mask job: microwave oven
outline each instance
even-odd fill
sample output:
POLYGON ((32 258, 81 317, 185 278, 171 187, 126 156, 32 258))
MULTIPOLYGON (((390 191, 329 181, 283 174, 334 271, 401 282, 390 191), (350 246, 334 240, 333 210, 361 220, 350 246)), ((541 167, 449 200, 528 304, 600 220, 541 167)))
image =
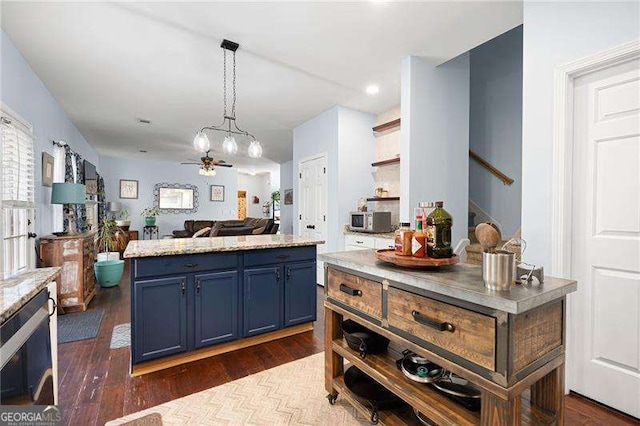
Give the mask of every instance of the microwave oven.
POLYGON ((391 212, 350 212, 350 218, 349 229, 353 231, 375 233, 392 232, 391 219, 391 212))

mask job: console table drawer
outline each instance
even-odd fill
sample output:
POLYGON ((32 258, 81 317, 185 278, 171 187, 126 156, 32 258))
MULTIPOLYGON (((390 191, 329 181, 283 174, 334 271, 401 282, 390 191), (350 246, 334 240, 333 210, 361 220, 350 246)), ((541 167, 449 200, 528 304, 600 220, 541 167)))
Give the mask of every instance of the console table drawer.
POLYGON ((327 296, 370 316, 377 319, 381 319, 382 309, 382 287, 381 283, 329 268, 327 274, 327 296))
POLYGON ((388 292, 388 320, 389 326, 399 329, 481 366, 491 370, 495 370, 496 330, 496 322, 495 318, 405 291, 394 288, 390 288, 388 292))
POLYGON ((135 278, 181 274, 235 268, 238 266, 238 255, 235 251, 230 253, 210 254, 200 254, 176 256, 165 256, 133 259, 133 263, 135 278))

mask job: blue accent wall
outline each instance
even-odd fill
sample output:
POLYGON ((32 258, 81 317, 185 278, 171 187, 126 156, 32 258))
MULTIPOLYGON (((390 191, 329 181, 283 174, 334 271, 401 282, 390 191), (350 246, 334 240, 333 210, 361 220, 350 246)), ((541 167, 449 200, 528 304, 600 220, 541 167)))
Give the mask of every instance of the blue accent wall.
POLYGON ((52 219, 51 188, 42 186, 41 182, 42 158, 42 152, 53 154, 52 140, 65 140, 71 148, 100 169, 98 155, 67 116, 59 103, 32 69, 5 32, 0 31, 0 101, 23 118, 31 123, 36 138, 35 143, 35 153, 36 175, 35 196, 37 209, 35 230, 38 235, 50 234, 54 229, 52 219))

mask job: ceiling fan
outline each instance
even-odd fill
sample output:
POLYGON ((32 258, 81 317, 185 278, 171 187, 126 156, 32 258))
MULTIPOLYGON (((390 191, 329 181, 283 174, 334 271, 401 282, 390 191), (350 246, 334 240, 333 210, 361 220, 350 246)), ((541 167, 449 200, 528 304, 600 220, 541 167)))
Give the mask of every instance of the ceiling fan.
POLYGON ((204 156, 199 159, 201 160, 190 159, 191 161, 187 162, 183 162, 180 164, 187 165, 200 165, 199 174, 205 176, 214 176, 216 173, 214 167, 233 167, 233 165, 227 163, 223 160, 215 160, 209 156, 209 151, 207 151, 204 156))

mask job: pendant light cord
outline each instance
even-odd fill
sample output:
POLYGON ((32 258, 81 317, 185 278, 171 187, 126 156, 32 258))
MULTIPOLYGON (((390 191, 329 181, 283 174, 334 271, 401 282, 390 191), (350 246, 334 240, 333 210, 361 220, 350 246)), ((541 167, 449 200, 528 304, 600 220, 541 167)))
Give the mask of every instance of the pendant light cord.
POLYGON ((236 53, 234 50, 233 55, 233 98, 232 111, 232 115, 235 120, 236 114, 236 53))
POLYGON ((223 117, 227 117, 227 91, 226 84, 227 80, 226 71, 227 67, 226 62, 226 49, 223 49, 223 87, 224 109, 224 113, 223 117))

